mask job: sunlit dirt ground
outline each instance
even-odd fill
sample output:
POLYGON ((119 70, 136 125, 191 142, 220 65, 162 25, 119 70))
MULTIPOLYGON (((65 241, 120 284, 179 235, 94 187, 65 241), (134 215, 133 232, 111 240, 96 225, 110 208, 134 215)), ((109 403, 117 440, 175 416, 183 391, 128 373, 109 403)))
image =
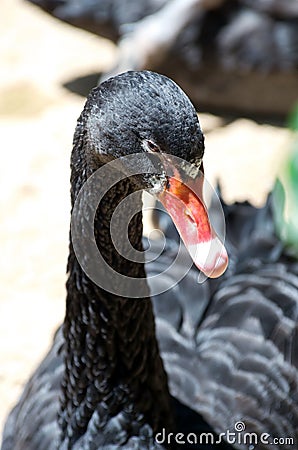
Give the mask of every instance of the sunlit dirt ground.
MULTIPOLYGON (((1 137, 0 170, 0 249, 0 429, 7 413, 21 392, 22 386, 50 344, 53 332, 63 318, 65 291, 65 271, 68 242, 69 210, 69 158, 74 127, 84 102, 83 98, 66 90, 62 85, 71 79, 108 68, 115 58, 115 50, 112 43, 58 22, 31 5, 18 0, 0 0, 0 58, 1 62, 0 81, 0 125, 1 137)), ((248 198, 256 204, 261 205, 270 189, 285 152, 289 147, 290 135, 286 129, 265 125, 259 125, 248 119, 235 119, 227 125, 218 117, 202 114, 201 119, 203 128, 206 132, 206 147, 205 170, 210 181, 220 178, 224 196, 229 201, 248 198)))

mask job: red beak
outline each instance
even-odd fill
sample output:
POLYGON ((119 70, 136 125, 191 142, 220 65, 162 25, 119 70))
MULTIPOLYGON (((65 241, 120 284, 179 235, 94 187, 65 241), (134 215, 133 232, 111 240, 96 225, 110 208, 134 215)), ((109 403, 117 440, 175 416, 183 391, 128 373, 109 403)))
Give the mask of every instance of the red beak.
POLYGON ((212 278, 216 278, 222 275, 226 270, 228 263, 228 257, 226 249, 213 228, 209 220, 208 212, 202 197, 204 177, 202 173, 197 177, 186 184, 181 181, 180 176, 176 170, 176 175, 169 178, 168 185, 162 193, 158 195, 158 198, 167 210, 173 221, 196 266, 207 276, 212 278))

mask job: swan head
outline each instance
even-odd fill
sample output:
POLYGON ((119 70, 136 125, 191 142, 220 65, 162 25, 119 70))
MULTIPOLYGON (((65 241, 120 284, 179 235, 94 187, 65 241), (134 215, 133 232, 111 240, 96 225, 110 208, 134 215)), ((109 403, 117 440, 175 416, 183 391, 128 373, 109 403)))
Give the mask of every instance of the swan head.
POLYGON ((161 152, 175 155, 190 162, 196 162, 202 159, 204 151, 204 140, 195 109, 187 96, 175 82, 165 76, 149 71, 134 72, 130 71, 107 80, 91 92, 92 105, 90 110, 88 128, 91 140, 97 143, 95 150, 99 157, 110 156, 117 158, 121 156, 138 152, 161 152))
POLYGON ((210 224, 207 209, 203 200, 203 169, 204 139, 195 109, 188 97, 174 81, 162 75, 148 71, 127 72, 107 80, 98 87, 92 90, 86 103, 81 119, 85 121, 84 130, 87 147, 87 158, 96 166, 114 160, 119 160, 120 169, 133 179, 137 189, 146 189, 155 195, 163 204, 172 218, 196 265, 207 275, 213 277, 220 276, 226 269, 228 262, 226 250, 210 224))

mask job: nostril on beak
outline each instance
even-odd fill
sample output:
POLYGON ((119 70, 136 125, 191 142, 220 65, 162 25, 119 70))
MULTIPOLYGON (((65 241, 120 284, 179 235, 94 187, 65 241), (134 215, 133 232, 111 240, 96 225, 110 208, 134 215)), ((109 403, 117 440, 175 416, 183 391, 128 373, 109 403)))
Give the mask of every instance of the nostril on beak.
POLYGON ((194 218, 188 209, 186 209, 185 208, 184 213, 190 222, 195 223, 195 219, 194 218))

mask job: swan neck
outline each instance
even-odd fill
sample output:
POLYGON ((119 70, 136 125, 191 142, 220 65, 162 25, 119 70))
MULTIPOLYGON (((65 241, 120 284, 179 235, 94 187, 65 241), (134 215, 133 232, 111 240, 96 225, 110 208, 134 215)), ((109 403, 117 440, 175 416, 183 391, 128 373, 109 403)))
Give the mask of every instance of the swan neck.
MULTIPOLYGON (((108 420, 123 409, 131 411, 128 415, 128 422, 138 421, 140 427, 148 422, 155 433, 164 427, 172 429, 172 421, 167 379, 160 356, 156 338, 154 317, 145 274, 144 264, 126 260, 115 249, 109 233, 110 221, 113 212, 121 200, 134 189, 129 183, 123 182, 116 186, 99 205, 94 222, 95 237, 98 248, 107 263, 127 277, 143 278, 144 290, 148 295, 136 299, 132 299, 121 296, 121 290, 116 294, 107 291, 88 277, 79 263, 71 242, 68 266, 66 317, 64 322, 65 354, 65 370, 60 414, 61 438, 62 445, 73 445, 86 431, 94 417, 99 415, 102 420, 108 420), (77 424, 78 405, 82 414, 77 424)), ((142 251, 142 215, 140 211, 133 218, 128 233, 131 246, 142 251)), ((133 200, 141 205, 141 192, 133 200)), ((79 191, 77 183, 75 188, 79 191)))

